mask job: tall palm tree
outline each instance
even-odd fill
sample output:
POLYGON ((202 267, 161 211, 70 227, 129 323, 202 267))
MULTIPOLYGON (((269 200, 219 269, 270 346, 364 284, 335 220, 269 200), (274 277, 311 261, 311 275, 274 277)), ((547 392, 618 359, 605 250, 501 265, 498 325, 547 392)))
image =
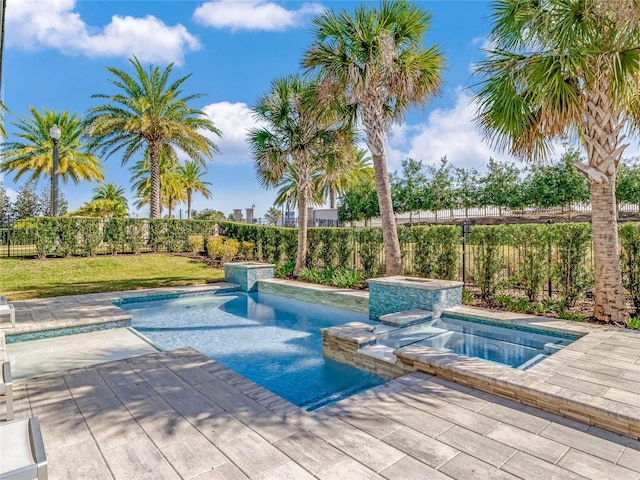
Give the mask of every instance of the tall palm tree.
POLYGON ((637 89, 640 72, 640 29, 638 23, 617 22, 594 8, 594 0, 548 0, 544 2, 516 0, 499 0, 494 2, 493 27, 491 37, 495 47, 478 66, 482 78, 478 94, 479 106, 477 121, 493 144, 532 161, 550 152, 552 140, 568 134, 576 134, 587 152, 587 164, 576 160, 571 163, 588 178, 590 186, 595 274, 595 303, 594 316, 601 321, 627 323, 629 316, 626 306, 618 256, 618 237, 616 221, 615 184, 617 168, 624 150, 622 130, 626 128, 637 129, 640 118, 640 102, 637 89))
POLYGON ((202 178, 206 172, 198 163, 191 161, 186 161, 185 164, 178 167, 178 172, 182 179, 183 185, 186 191, 187 207, 187 219, 191 219, 191 214, 192 196, 194 192, 200 193, 204 198, 209 199, 212 197, 212 192, 207 188, 211 183, 203 180, 202 178))
MULTIPOLYGON (((139 160, 129 169, 132 175, 132 189, 138 199, 135 204, 136 208, 140 208, 151 204, 151 184, 150 157, 148 149, 146 150, 143 158, 139 160)), ((161 216, 163 207, 166 205, 166 196, 162 195, 163 191, 163 184, 165 177, 169 174, 170 170, 175 168, 178 164, 177 156, 175 151, 169 147, 163 146, 160 153, 158 170, 159 168, 161 197, 159 217, 161 216)))
POLYGON ((60 127, 62 133, 58 142, 59 156, 58 175, 65 184, 70 180, 76 184, 83 180, 100 182, 104 180, 103 165, 87 148, 82 139, 84 132, 83 124, 80 118, 65 111, 58 113, 53 109, 49 110, 45 108, 40 112, 30 105, 30 116, 18 118, 17 122, 10 123, 18 129, 17 140, 4 143, 2 147, 2 163, 0 170, 5 173, 14 172, 16 181, 24 175, 29 175, 27 182, 36 181, 42 176, 49 176, 53 186, 53 149, 54 145, 50 135, 50 128, 56 124, 60 127))
POLYGON ((173 63, 162 71, 157 67, 150 66, 149 70, 145 70, 136 57, 129 60, 134 69, 134 75, 112 67, 107 69, 115 78, 110 82, 121 92, 112 95, 96 94, 94 98, 106 99, 107 103, 90 109, 87 120, 88 132, 92 139, 92 146, 108 156, 121 151, 123 165, 137 153, 148 150, 150 162, 150 218, 160 218, 161 202, 159 160, 162 148, 180 149, 193 160, 202 164, 218 150, 214 142, 201 133, 205 131, 220 136, 220 132, 201 110, 194 109, 188 106, 191 101, 200 98, 201 94, 184 95, 180 87, 191 75, 182 77, 170 83, 173 63))
MULTIPOLYGON (((280 181, 276 186, 279 188, 274 201, 274 205, 278 206, 282 206, 289 202, 297 205, 298 199, 298 174, 294 168, 294 164, 290 164, 284 173, 280 181)), ((322 204, 324 200, 323 193, 318 178, 323 174, 324 170, 314 171, 311 178, 312 183, 307 201, 308 206, 316 206, 322 204)))
POLYGON ((313 19, 313 31, 315 40, 304 56, 303 65, 317 72, 321 78, 319 91, 321 99, 341 99, 361 121, 365 131, 367 145, 372 155, 383 231, 387 275, 398 275, 402 273, 401 255, 392 203, 385 149, 385 137, 394 121, 399 121, 407 109, 414 105, 421 106, 440 89, 444 60, 437 45, 423 48, 423 37, 430 24, 430 14, 406 0, 383 0, 378 9, 362 3, 351 16, 345 9, 339 15, 329 10, 313 19))
POLYGON ((337 117, 334 110, 319 108, 315 96, 317 84, 303 79, 299 76, 291 76, 275 79, 272 83, 270 92, 259 100, 253 108, 255 118, 267 126, 261 129, 252 129, 249 134, 249 142, 255 159, 258 180, 265 187, 279 186, 288 171, 294 173, 290 176, 295 180, 298 211, 298 244, 295 274, 305 265, 307 242, 307 205, 314 189, 313 173, 322 169, 328 156, 351 145, 353 140, 349 126, 337 122, 337 117))

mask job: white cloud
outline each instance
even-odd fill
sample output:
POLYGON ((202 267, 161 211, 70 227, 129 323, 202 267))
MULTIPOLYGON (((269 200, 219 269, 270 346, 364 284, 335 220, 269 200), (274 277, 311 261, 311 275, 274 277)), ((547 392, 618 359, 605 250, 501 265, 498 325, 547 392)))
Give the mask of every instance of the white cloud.
POLYGON ((479 45, 482 50, 493 50, 496 46, 495 41, 486 36, 475 37, 475 38, 471 40, 471 45, 475 47, 479 45))
POLYGON ((210 137, 217 144, 221 151, 221 155, 217 155, 214 159, 215 162, 221 162, 227 164, 246 164, 252 162, 252 155, 247 140, 248 131, 252 128, 257 128, 261 126, 253 117, 251 109, 244 103, 219 102, 207 105, 202 109, 206 114, 223 134, 222 138, 215 136, 210 137))
POLYGON ((52 48, 71 55, 83 55, 91 58, 109 56, 128 57, 134 54, 143 62, 174 62, 181 65, 186 52, 200 49, 200 42, 182 25, 169 26, 156 17, 149 15, 143 18, 114 15, 108 25, 101 27, 88 26, 75 10, 76 0, 41 1, 37 0, 22 0, 15 2, 8 2, 7 15, 7 43, 28 50, 52 48))
POLYGON ((482 134, 473 121, 476 108, 471 96, 462 90, 458 90, 456 104, 450 109, 437 109, 430 113, 424 123, 411 125, 405 124, 393 127, 391 135, 387 144, 389 171, 399 170, 401 166, 401 161, 409 157, 418 160, 422 160, 424 164, 438 164, 440 159, 444 156, 457 167, 483 169, 490 157, 500 161, 514 161, 513 157, 497 151, 484 141, 482 134))
POLYGON ((302 25, 307 17, 324 11, 324 7, 316 3, 304 3, 296 10, 289 10, 276 3, 263 1, 215 0, 217 1, 207 2, 198 7, 194 13, 194 19, 203 25, 218 28, 229 28, 233 30, 251 30, 280 31, 302 25))

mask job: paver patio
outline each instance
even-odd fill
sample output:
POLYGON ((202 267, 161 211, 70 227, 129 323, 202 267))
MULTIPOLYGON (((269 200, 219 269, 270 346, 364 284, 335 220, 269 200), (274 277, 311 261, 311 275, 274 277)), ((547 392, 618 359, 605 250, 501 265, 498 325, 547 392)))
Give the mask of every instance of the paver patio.
POLYGON ((186 348, 17 381, 16 388, 16 418, 40 417, 52 480, 61 479, 302 479, 466 479, 640 479, 640 442, 420 373, 413 373, 314 412, 305 412, 194 350, 186 348))
MULTIPOLYGON (((343 479, 374 478, 403 479, 549 478, 640 479, 640 441, 623 436, 422 373, 413 373, 309 414, 192 349, 181 349, 20 380, 15 383, 16 418, 40 416, 52 479, 118 478, 176 478, 343 479)), ((602 328, 597 336, 585 337, 526 372, 578 399, 596 398, 615 416, 622 407, 627 417, 640 409, 640 335, 636 332, 602 328)), ((164 293, 202 291, 229 287, 222 285, 102 294, 16 302, 16 329, 0 326, 8 334, 126 319, 129 315, 112 304, 116 299, 164 293)))

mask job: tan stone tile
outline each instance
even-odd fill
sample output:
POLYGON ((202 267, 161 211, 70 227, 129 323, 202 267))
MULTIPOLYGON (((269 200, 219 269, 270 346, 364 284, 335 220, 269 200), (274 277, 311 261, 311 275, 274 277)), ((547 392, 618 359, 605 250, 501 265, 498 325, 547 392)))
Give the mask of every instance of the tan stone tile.
POLYGON ((640 473, 640 451, 636 449, 626 448, 618 461, 618 465, 622 466, 640 473))
POLYGON ((438 468, 459 453, 459 451, 441 442, 407 427, 404 427, 382 438, 382 440, 410 456, 434 468, 438 468))
POLYGON ((251 432, 233 440, 217 443, 217 447, 239 468, 250 477, 256 476, 280 465, 290 460, 283 453, 278 450, 267 441, 256 434, 251 432))
POLYGON ((586 478, 582 476, 543 460, 523 452, 519 451, 506 462, 501 468, 503 470, 513 474, 525 480, 580 480, 586 478))
POLYGON ((515 480, 519 478, 501 470, 494 466, 484 462, 472 456, 461 453, 443 466, 439 470, 443 473, 457 480, 515 480))
POLYGON ((383 477, 356 461, 350 458, 347 458, 337 463, 332 465, 317 473, 316 476, 321 480, 383 480, 383 477))
POLYGON ((558 463, 559 466, 594 480, 638 480, 639 476, 637 471, 630 470, 589 454, 573 449, 571 449, 558 463))
POLYGON ((423 480, 427 479, 432 480, 450 480, 451 477, 445 475, 425 464, 411 457, 406 456, 379 473, 389 480, 423 480))
POLYGON ((486 435, 488 437, 544 460, 551 463, 556 463, 567 451, 569 447, 550 439, 542 437, 511 425, 501 424, 486 435))
POLYGON ((329 444, 312 433, 301 431, 273 443, 274 446, 309 471, 314 474, 327 467, 336 463, 345 458, 345 455, 329 444))
POLYGON ((511 447, 458 426, 455 426, 436 438, 436 439, 445 443, 456 449, 475 457, 495 466, 500 466, 517 451, 511 447))

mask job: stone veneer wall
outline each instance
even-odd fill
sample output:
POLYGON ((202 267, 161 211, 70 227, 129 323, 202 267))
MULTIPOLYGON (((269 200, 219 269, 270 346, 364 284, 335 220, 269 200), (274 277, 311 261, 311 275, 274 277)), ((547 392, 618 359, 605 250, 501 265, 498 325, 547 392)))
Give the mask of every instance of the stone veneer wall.
POLYGON ((322 329, 323 341, 323 355, 343 363, 354 366, 387 379, 397 378, 415 369, 401 364, 393 364, 358 352, 359 347, 373 342, 376 336, 370 333, 371 325, 357 322, 352 322, 344 325, 322 329))
POLYGON ((370 318, 378 320, 382 315, 416 309, 432 311, 435 317, 439 317, 444 309, 453 307, 461 304, 463 282, 423 279, 400 276, 369 279, 369 314, 370 318))
POLYGON ((293 281, 281 279, 264 279, 258 281, 258 291, 261 293, 266 293, 288 297, 294 299, 355 312, 364 314, 368 314, 368 296, 366 292, 362 292, 344 289, 333 288, 321 285, 309 284, 293 281))
MULTIPOLYGON (((527 373, 505 367, 507 375, 500 378, 479 374, 470 369, 457 368, 445 361, 432 362, 425 357, 420 358, 420 353, 411 352, 405 352, 401 349, 394 351, 397 357, 397 363, 404 371, 417 371, 441 377, 459 384, 509 399, 530 406, 569 418, 586 424, 595 426, 636 439, 640 439, 640 424, 636 418, 628 418, 619 412, 615 414, 592 404, 587 397, 596 398, 585 395, 585 399, 581 401, 577 398, 564 398, 560 396, 554 395, 553 391, 544 391, 540 384, 529 378, 523 377, 522 383, 514 378, 510 381, 509 374, 519 375, 527 373)), ((461 363, 458 358, 453 363, 461 363)), ((438 360, 445 360, 443 356, 438 360)))

